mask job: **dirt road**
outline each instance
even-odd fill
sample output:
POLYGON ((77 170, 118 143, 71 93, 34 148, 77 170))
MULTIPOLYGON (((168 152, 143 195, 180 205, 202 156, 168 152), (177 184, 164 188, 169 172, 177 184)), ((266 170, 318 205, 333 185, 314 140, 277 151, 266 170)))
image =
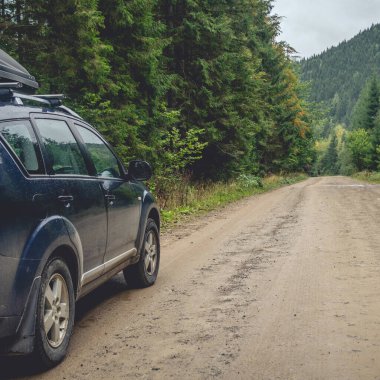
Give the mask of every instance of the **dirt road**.
MULTIPOLYGON (((163 237, 162 260, 159 280, 153 288, 142 290, 127 290, 121 277, 117 277, 79 303, 76 325, 68 358, 63 364, 48 373, 36 375, 37 379, 116 379, 138 378, 147 379, 206 379, 215 377, 225 379, 380 379, 380 187, 360 184, 348 178, 333 177, 314 179, 246 200, 197 220, 163 237)), ((25 365, 22 371, 16 362, 8 361, 7 370, 0 371, 10 376, 30 375, 25 365)))

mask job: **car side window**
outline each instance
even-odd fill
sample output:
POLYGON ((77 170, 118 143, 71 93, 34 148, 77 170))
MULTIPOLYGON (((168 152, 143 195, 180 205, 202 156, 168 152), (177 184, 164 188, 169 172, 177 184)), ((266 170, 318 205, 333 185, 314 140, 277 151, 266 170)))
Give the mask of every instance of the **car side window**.
POLYGON ((63 120, 43 119, 36 119, 35 121, 50 160, 52 168, 52 174, 81 175, 88 175, 88 173, 84 158, 76 141, 67 123, 63 120))
POLYGON ((93 132, 86 128, 76 124, 77 129, 83 140, 85 144, 96 169, 97 176, 103 177, 116 178, 121 178, 120 171, 118 161, 115 156, 112 152, 100 138, 93 132))
POLYGON ((43 166, 40 159, 40 152, 36 137, 29 121, 25 120, 17 120, 0 123, 0 133, 10 146, 25 168, 30 174, 43 174, 43 166))

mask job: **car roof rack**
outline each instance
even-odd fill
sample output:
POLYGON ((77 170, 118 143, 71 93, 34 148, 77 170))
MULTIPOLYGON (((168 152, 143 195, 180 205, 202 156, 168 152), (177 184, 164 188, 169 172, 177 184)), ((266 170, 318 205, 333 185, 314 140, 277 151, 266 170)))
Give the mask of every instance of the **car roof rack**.
POLYGON ((44 104, 62 111, 68 114, 77 118, 82 119, 78 114, 69 108, 62 105, 62 102, 65 97, 63 94, 37 95, 32 95, 20 93, 15 91, 15 89, 19 89, 23 87, 22 83, 18 82, 9 82, 5 83, 0 83, 0 101, 10 102, 14 104, 22 106, 23 104, 23 100, 27 100, 36 102, 44 104))

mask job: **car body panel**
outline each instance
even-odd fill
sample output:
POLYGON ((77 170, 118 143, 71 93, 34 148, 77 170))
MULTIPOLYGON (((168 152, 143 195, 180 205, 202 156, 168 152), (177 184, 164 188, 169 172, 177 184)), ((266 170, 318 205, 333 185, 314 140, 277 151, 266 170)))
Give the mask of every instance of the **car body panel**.
POLYGON ((103 188, 106 194, 114 196, 111 201, 107 202, 108 224, 108 236, 106 253, 104 257, 104 263, 135 247, 135 243, 138 232, 141 209, 141 202, 142 198, 138 191, 139 187, 131 182, 120 180, 106 179, 103 183, 103 188))

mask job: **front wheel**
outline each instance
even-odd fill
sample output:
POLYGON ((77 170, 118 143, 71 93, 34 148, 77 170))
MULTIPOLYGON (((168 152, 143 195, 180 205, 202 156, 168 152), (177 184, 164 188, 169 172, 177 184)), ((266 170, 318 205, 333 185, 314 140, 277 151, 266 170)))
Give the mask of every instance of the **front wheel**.
POLYGON ((43 368, 49 368, 55 366, 63 360, 66 354, 73 328, 74 321, 75 307, 74 289, 70 272, 65 262, 58 258, 53 258, 46 266, 41 277, 41 284, 37 308, 36 335, 35 354, 43 368))
POLYGON ((160 245, 158 228, 154 220, 148 218, 146 229, 145 228, 144 240, 140 255, 139 261, 135 264, 126 268, 123 272, 126 281, 129 286, 136 288, 141 288, 148 287, 154 284, 157 278, 160 260, 160 245))

